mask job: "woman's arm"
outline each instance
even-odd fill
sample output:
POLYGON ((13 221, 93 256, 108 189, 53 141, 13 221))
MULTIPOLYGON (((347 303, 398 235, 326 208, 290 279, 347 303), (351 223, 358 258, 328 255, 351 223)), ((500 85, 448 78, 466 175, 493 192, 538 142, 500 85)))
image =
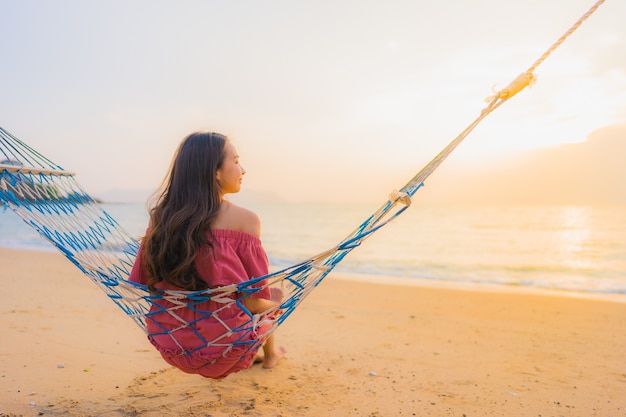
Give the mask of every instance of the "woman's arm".
POLYGON ((258 298, 248 297, 242 300, 242 302, 244 305, 251 313, 256 314, 262 313, 281 304, 283 297, 283 293, 281 289, 274 287, 270 287, 271 299, 258 298))
POLYGON ((279 305, 279 303, 269 300, 261 298, 256 298, 248 297, 242 300, 243 305, 252 313, 257 314, 262 313, 270 309, 279 305))

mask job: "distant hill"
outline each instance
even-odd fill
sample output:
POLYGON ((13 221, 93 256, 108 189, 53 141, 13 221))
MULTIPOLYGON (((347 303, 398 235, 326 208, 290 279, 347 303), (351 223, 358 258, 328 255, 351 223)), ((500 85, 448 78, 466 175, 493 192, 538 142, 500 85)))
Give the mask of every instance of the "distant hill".
POLYGON ((492 161, 492 165, 477 167, 464 167, 454 166, 449 169, 443 166, 427 182, 418 199, 428 202, 508 204, 626 204, 626 123, 600 129, 592 133, 585 142, 565 145, 531 152, 497 161, 492 161))
MULTIPOLYGON (((94 193, 94 198, 105 203, 146 203, 148 199, 152 196, 155 190, 145 189, 113 189, 99 193, 94 193)), ((282 201, 280 197, 274 193, 268 192, 260 192, 243 188, 242 192, 234 195, 229 195, 229 199, 240 204, 244 204, 282 201)))
POLYGON ((155 190, 147 189, 113 189, 99 193, 94 193, 94 197, 105 203, 145 203, 155 190))
MULTIPOLYGON (((415 195, 414 201, 430 203, 493 204, 626 204, 626 123, 595 130, 585 142, 565 145, 503 157, 497 160, 480 161, 480 165, 462 165, 456 161, 446 161, 426 182, 426 186, 415 195)), ((107 203, 130 202, 146 202, 153 190, 130 190, 117 189, 93 195, 107 203)), ((244 188, 240 194, 229 196, 233 201, 245 205, 255 203, 285 201, 285 197, 276 192, 260 191, 244 188)), ((386 196, 387 185, 376 184, 377 175, 373 175, 352 188, 368 187, 376 192, 369 193, 361 190, 366 195, 386 196)), ((332 201, 342 201, 334 196, 332 201)))

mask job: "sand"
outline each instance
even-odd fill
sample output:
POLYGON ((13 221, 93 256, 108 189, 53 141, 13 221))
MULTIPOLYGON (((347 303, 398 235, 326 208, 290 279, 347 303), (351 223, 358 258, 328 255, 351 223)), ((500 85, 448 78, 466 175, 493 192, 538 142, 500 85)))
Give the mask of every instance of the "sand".
POLYGON ((550 294, 531 294, 518 291, 481 291, 378 284, 346 280, 332 274, 277 331, 277 340, 289 350, 287 356, 275 369, 265 370, 258 365, 220 381, 184 374, 163 362, 139 328, 61 254, 0 249, 1 304, 0 309, 0 416, 331 416, 626 416, 626 303, 550 294))

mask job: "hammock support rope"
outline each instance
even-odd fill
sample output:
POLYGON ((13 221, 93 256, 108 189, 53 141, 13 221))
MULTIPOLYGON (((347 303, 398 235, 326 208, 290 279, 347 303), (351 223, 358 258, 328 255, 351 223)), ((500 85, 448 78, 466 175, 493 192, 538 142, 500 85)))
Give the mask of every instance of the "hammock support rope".
POLYGON ((411 205, 411 199, 424 182, 484 118, 535 80, 534 70, 584 22, 605 0, 599 0, 526 71, 518 76, 506 87, 487 99, 488 104, 472 122, 420 171, 401 188, 391 193, 387 201, 336 246, 289 267, 240 284, 194 292, 186 291, 166 291, 162 294, 150 294, 145 286, 127 280, 140 244, 132 237, 82 189, 72 174, 51 161, 5 130, 0 127, 0 203, 13 211, 57 248, 115 302, 148 336, 167 335, 178 345, 183 355, 207 346, 221 346, 227 351, 236 347, 245 353, 258 348, 265 340, 246 337, 263 327, 269 328, 264 337, 268 336, 293 313, 298 306, 350 251, 358 247, 375 232, 402 214, 411 205), (209 317, 224 326, 223 334, 210 341, 196 331, 197 343, 192 347, 180 345, 176 337, 177 330, 195 327, 180 318, 176 311, 189 308, 197 311, 201 320, 209 317), (254 315, 244 308, 242 300, 261 289, 255 286, 262 280, 267 280, 267 286, 281 288, 284 296, 279 306, 265 313, 254 315), (245 324, 237 328, 229 328, 220 318, 220 311, 231 307, 234 302, 250 317, 245 324), (163 313, 178 321, 179 325, 173 328, 163 328, 160 333, 147 334, 146 323, 154 320, 153 315, 163 313), (221 306, 211 311, 203 309, 210 300, 221 306), (168 308, 162 306, 163 301, 167 301, 168 308))

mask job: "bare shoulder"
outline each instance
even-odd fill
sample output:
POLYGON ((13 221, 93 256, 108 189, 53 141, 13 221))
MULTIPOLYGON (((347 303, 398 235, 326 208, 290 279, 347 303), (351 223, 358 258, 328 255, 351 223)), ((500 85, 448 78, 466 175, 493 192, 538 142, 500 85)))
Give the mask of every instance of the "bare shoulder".
POLYGON ((261 226, 261 222, 259 216, 253 211, 243 207, 238 206, 233 204, 233 208, 239 221, 239 230, 255 236, 260 237, 261 226))
POLYGON ((260 238, 261 226, 261 222, 259 216, 253 211, 230 202, 225 201, 222 205, 220 212, 213 226, 216 228, 237 230, 260 238))

